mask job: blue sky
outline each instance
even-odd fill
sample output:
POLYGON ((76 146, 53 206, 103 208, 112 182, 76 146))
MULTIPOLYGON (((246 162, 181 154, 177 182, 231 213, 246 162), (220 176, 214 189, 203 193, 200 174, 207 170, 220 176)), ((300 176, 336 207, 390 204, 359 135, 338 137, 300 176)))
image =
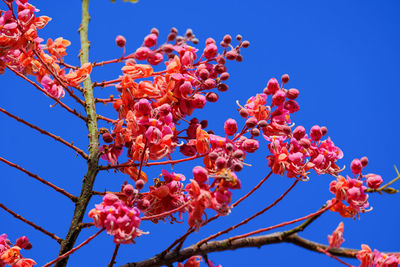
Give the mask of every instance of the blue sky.
MULTIPOLYGON (((240 33, 250 42, 250 47, 243 52, 243 63, 228 63, 230 90, 221 95, 217 104, 210 104, 195 116, 209 119, 209 127, 222 135, 224 122, 229 116, 242 122, 236 111, 235 101, 245 102, 249 97, 263 91, 269 78, 288 73, 291 79, 288 87, 298 88, 300 109, 294 116, 294 122, 309 129, 316 124, 328 126, 328 134, 346 155, 338 164, 349 166, 352 159, 368 156, 370 163, 365 171, 380 174, 387 181, 395 177, 394 164, 400 165, 398 153, 400 146, 397 136, 400 129, 399 124, 398 103, 400 88, 397 78, 400 70, 399 1, 260 1, 211 1, 158 1, 142 0, 137 4, 124 3, 119 0, 114 4, 107 0, 98 0, 91 3, 90 12, 92 18, 89 33, 91 44, 90 59, 99 61, 119 57, 122 51, 113 43, 118 34, 126 36, 128 53, 134 51, 153 27, 159 28, 161 38, 166 37, 171 27, 175 27, 182 33, 188 28, 192 28, 202 47, 207 36, 220 40, 227 33, 233 36, 240 33)), ((68 149, 1 114, 0 155, 34 172, 78 196, 85 169, 85 162, 68 149)), ((345 247, 359 248, 362 242, 383 251, 400 250, 398 239, 400 234, 398 206, 400 202, 399 195, 370 195, 370 201, 373 211, 361 215, 359 220, 340 218, 338 214, 326 213, 300 235, 325 244, 328 236, 342 220, 345 225, 345 247)), ((72 203, 68 200, 16 170, 0 163, 0 171, 3 184, 0 201, 20 214, 62 237, 66 234, 73 209, 72 203)), ((83 123, 58 107, 50 108, 52 101, 10 72, 6 72, 0 79, 2 94, 0 107, 71 141, 81 148, 87 148, 87 131, 83 123)), ((281 244, 261 248, 210 254, 210 259, 225 266, 341 266, 332 259, 291 245, 281 244)), ((278 206, 232 234, 238 234, 302 216, 315 211, 332 196, 328 189, 332 177, 312 175, 309 182, 300 183, 278 206)), ((40 34, 44 39, 62 37, 71 41, 66 61, 78 65, 79 37, 77 32, 80 22, 80 0, 69 1, 31 0, 44 14, 54 18, 40 34)), ((141 228, 152 233, 137 239, 137 244, 121 246, 116 265, 132 261, 138 261, 157 254, 187 229, 187 224, 176 224, 143 222, 141 228)), ((209 225, 193 236, 184 245, 190 244, 243 219, 274 201, 293 182, 286 177, 274 176, 256 193, 228 216, 209 225)), ((58 253, 57 243, 4 212, 0 211, 0 229, 13 240, 22 235, 27 235, 35 247, 22 255, 35 259, 41 265, 53 259, 58 253)), ((71 257, 69 266, 103 266, 109 261, 113 249, 112 238, 103 234, 71 257)), ((268 172, 266 164, 266 143, 261 141, 262 147, 259 152, 248 157, 247 161, 254 166, 240 172, 243 190, 234 193, 236 198, 248 191, 268 172)), ((109 172, 99 174, 95 186, 96 190, 118 190, 127 177, 109 172)), ((118 77, 122 64, 96 69, 93 73, 93 80, 101 81, 118 77)), ((110 87, 95 90, 95 95, 103 97, 118 93, 110 87)), ((189 175, 192 164, 177 165, 175 171, 189 175)), ((98 112, 110 116, 115 116, 110 107, 99 106, 98 112)), ((78 241, 82 241, 95 232, 95 228, 83 231, 78 241)), ((160 169, 148 170, 148 175, 157 176, 160 169)), ((101 199, 94 198, 89 205, 89 209, 101 199)), ((357 266, 359 261, 347 261, 357 266)))

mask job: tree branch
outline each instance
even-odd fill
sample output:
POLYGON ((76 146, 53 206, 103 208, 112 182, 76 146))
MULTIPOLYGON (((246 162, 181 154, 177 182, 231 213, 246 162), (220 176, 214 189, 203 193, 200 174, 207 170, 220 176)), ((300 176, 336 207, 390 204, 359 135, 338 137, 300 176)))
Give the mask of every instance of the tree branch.
POLYGON ((1 203, 0 204, 0 208, 4 209, 4 210, 12 215, 16 218, 31 226, 37 230, 47 235, 58 242, 59 243, 63 242, 62 241, 62 239, 53 233, 51 233, 43 228, 28 220, 16 213, 9 209, 1 203))
MULTIPOLYGON (((83 93, 85 100, 85 110, 87 114, 87 118, 86 122, 89 134, 88 133, 89 141, 89 157, 87 161, 88 167, 87 172, 82 182, 81 193, 75 208, 71 224, 69 230, 65 239, 62 243, 59 254, 61 255, 66 253, 71 250, 82 228, 80 227, 88 205, 92 195, 93 186, 98 172, 98 165, 100 153, 98 149, 99 147, 99 134, 97 124, 97 115, 95 107, 95 99, 93 95, 93 90, 90 76, 82 83, 84 84, 83 93)), ((89 51, 90 43, 88 39, 88 27, 90 19, 89 12, 89 0, 82 0, 82 21, 79 29, 81 44, 81 50, 79 56, 82 65, 89 62, 89 51)), ((68 256, 55 264, 55 267, 62 267, 66 266, 68 260, 68 256)))
POLYGON ((0 108, 0 112, 1 112, 14 119, 30 127, 31 128, 36 130, 43 134, 48 136, 61 143, 73 149, 74 150, 85 159, 89 158, 88 157, 87 154, 77 147, 72 144, 74 143, 70 143, 66 141, 60 137, 55 135, 40 128, 8 112, 2 108, 0 108))
POLYGON ((67 192, 63 189, 51 183, 35 174, 30 172, 16 164, 9 161, 1 157, 0 156, 0 161, 1 161, 6 164, 23 172, 29 176, 52 188, 56 191, 66 196, 72 200, 74 202, 75 202, 79 199, 77 197, 67 192))

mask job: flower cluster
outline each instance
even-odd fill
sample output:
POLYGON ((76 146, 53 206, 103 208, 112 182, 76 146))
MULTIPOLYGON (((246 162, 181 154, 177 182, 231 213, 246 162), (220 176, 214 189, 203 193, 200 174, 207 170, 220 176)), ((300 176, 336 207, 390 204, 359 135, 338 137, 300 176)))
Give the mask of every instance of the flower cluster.
MULTIPOLYGON (((186 196, 184 190, 182 182, 186 179, 182 174, 170 173, 165 170, 162 170, 162 174, 164 181, 161 180, 161 177, 155 180, 154 185, 149 187, 149 192, 147 192, 143 198, 138 201, 138 207, 143 211, 146 216, 150 216, 155 215, 174 210, 184 205, 188 201, 186 196)), ((176 221, 175 217, 170 213, 167 217, 172 221, 176 221)), ((166 217, 158 217, 152 221, 156 222, 161 219, 163 219, 166 217)), ((184 210, 180 210, 180 216, 184 210)))
POLYGON ((89 212, 89 217, 93 218, 96 227, 104 227, 108 233, 114 237, 113 241, 117 244, 127 244, 134 243, 134 239, 144 233, 138 228, 141 222, 139 209, 133 206, 133 204, 137 195, 137 192, 130 184, 123 186, 122 193, 118 196, 114 194, 106 194, 103 198, 103 202, 94 206, 96 207, 89 212))
POLYGON ((336 204, 330 209, 337 212, 344 217, 353 217, 357 216, 359 212, 365 212, 370 210, 365 209, 369 207, 368 196, 366 193, 366 188, 365 183, 371 190, 377 189, 383 181, 380 175, 372 174, 362 175, 362 170, 368 163, 368 159, 364 156, 361 160, 357 159, 354 159, 351 164, 351 169, 356 178, 345 177, 338 175, 336 180, 332 181, 330 184, 330 192, 335 195, 336 204), (347 205, 343 204, 343 200, 349 204, 347 205))
POLYGON ((65 40, 61 37, 54 40, 50 39, 44 44, 40 44, 44 41, 37 35, 37 29, 43 29, 52 18, 45 16, 36 16, 35 13, 39 11, 26 0, 18 0, 14 1, 6 1, 9 9, 6 11, 0 10, 0 73, 4 73, 6 67, 10 68, 24 75, 33 75, 42 86, 44 91, 50 96, 58 99, 64 96, 64 87, 69 86, 78 86, 80 82, 86 79, 91 71, 91 64, 87 64, 76 70, 71 70, 67 75, 58 63, 66 54, 66 47, 70 45, 69 41, 65 40), (15 15, 13 11, 13 3, 17 3, 17 10, 15 15), (51 79, 56 74, 57 79, 51 79))
POLYGON ((31 244, 26 236, 19 237, 16 241, 14 247, 11 242, 7 238, 7 234, 2 234, 0 237, 0 267, 7 265, 14 267, 30 267, 37 264, 34 260, 22 257, 20 253, 20 249, 24 249, 28 250, 32 248, 32 244, 31 244))
POLYGON ((394 255, 389 255, 385 253, 380 252, 375 249, 373 253, 371 249, 368 245, 362 244, 361 247, 362 249, 357 253, 357 257, 361 262, 360 266, 358 267, 395 267, 399 266, 399 257, 398 257, 394 255))

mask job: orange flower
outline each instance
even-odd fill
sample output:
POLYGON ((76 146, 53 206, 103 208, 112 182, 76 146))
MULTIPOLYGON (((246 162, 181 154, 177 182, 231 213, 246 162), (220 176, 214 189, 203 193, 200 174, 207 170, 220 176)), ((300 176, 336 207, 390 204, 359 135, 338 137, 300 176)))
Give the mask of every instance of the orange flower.
POLYGON ((122 67, 122 70, 124 74, 131 76, 132 79, 136 79, 150 76, 153 72, 153 68, 149 65, 143 64, 136 64, 128 61, 126 64, 126 66, 122 67))
POLYGON ((59 37, 53 41, 52 39, 48 39, 47 44, 47 46, 49 53, 57 58, 61 58, 66 55, 68 54, 64 51, 66 51, 66 47, 70 45, 71 44, 70 41, 66 40, 61 37, 59 37))
POLYGON ((175 56, 173 60, 169 62, 166 62, 167 68, 167 72, 170 73, 176 73, 180 72, 181 67, 181 63, 178 56, 175 56))
POLYGON ((65 76, 65 77, 70 84, 72 86, 76 86, 88 78, 92 70, 92 66, 91 63, 84 63, 78 70, 74 71, 72 71, 66 75, 65 76))
POLYGON ((17 246, 14 246, 4 252, 3 253, 0 258, 4 263, 12 265, 13 264, 18 260, 21 258, 20 251, 21 248, 17 246))
POLYGON ((39 29, 41 29, 45 27, 50 20, 51 22, 51 18, 47 16, 39 16, 41 17, 36 17, 34 23, 35 26, 39 29))
POLYGON ((210 141, 209 134, 203 130, 202 131, 201 126, 199 126, 196 131, 196 148, 199 154, 205 154, 209 152, 211 147, 210 146, 210 141))

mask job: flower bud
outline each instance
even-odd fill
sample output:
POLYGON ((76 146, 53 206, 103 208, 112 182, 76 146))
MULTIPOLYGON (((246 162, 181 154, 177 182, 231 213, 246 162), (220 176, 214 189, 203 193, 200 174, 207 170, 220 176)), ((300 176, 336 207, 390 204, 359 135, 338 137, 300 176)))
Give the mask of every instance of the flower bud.
POLYGON ((218 157, 218 153, 217 153, 214 151, 213 151, 209 153, 208 156, 211 161, 215 161, 218 157))
POLYGON ((206 45, 212 44, 216 44, 215 40, 212 38, 207 38, 206 41, 206 45))
POLYGON ((151 53, 148 55, 147 62, 152 65, 157 65, 163 61, 163 54, 159 53, 151 53))
POLYGON ((135 187, 136 189, 141 190, 144 186, 145 183, 143 179, 138 179, 136 182, 135 187))
POLYGON ((251 117, 247 119, 245 123, 246 127, 250 128, 254 128, 257 124, 257 119, 253 117, 251 117))
POLYGON ((208 59, 210 59, 216 56, 218 51, 218 49, 216 45, 214 44, 216 43, 209 43, 211 44, 207 44, 204 50, 204 57, 208 59))
POLYGON ((248 112, 246 108, 241 108, 243 109, 240 109, 239 113, 241 117, 246 118, 247 118, 249 114, 248 113, 248 112))
POLYGON ((212 92, 210 92, 206 94, 206 97, 207 101, 212 102, 217 102, 218 98, 219 98, 218 95, 212 92))
POLYGON ((277 106, 279 106, 284 103, 286 95, 284 91, 283 90, 279 90, 273 95, 272 99, 272 103, 277 106))
POLYGON ((218 157, 216 161, 215 162, 216 167, 219 169, 221 169, 225 168, 226 164, 226 159, 223 157, 218 157))
POLYGON ((215 86, 215 80, 210 78, 208 80, 207 78, 204 82, 202 87, 206 90, 209 90, 214 88, 215 86))
POLYGON ((151 50, 147 47, 140 47, 136 50, 135 54, 135 58, 138 60, 146 60, 149 55, 151 52, 151 50))
POLYGON ((225 54, 226 58, 226 59, 231 60, 235 60, 237 58, 238 54, 235 50, 231 50, 225 54))
POLYGON ((123 191, 124 194, 129 197, 129 196, 133 196, 135 192, 135 190, 132 185, 128 184, 124 186, 122 191, 123 191))
POLYGON ((265 120, 261 120, 258 122, 258 126, 262 128, 267 127, 268 126, 268 122, 265 120))
POLYGON ((354 174, 356 175, 361 173, 363 167, 360 160, 358 159, 354 159, 351 163, 350 167, 353 173, 354 174))
POLYGON ((310 131, 310 136, 314 141, 318 141, 320 140, 322 136, 322 132, 320 127, 317 125, 316 125, 312 127, 310 131))
POLYGON ((155 45, 157 41, 158 36, 156 34, 152 33, 148 35, 147 35, 144 40, 144 45, 148 47, 151 47, 155 45))
POLYGON ((217 87, 218 91, 224 92, 228 90, 228 88, 229 88, 227 84, 219 83, 217 87))
POLYGON ((292 88, 293 89, 289 89, 286 95, 287 97, 288 98, 292 100, 294 100, 298 97, 299 93, 300 92, 296 89, 292 88))
POLYGON ((327 131, 327 127, 323 126, 322 128, 321 126, 321 130, 322 136, 325 136, 326 135, 328 130, 327 131))
POLYGON ((308 148, 311 146, 311 141, 307 138, 302 138, 301 140, 300 138, 299 144, 305 148, 307 149, 308 148))
POLYGON ((209 76, 209 71, 206 69, 201 69, 199 72, 199 76, 202 80, 206 80, 209 76))
POLYGON ((234 135, 237 131, 237 122, 233 119, 230 118, 225 122, 224 127, 225 133, 229 136, 230 136, 234 135))
POLYGON ((282 74, 281 80, 283 84, 285 84, 289 82, 289 75, 288 74, 284 74, 283 76, 282 74))
POLYGON ((367 181, 366 179, 367 185, 367 186, 373 189, 375 189, 379 188, 383 181, 382 177, 380 175, 372 174, 368 174, 367 176, 366 174, 367 181))
POLYGON ((254 129, 251 129, 250 133, 252 133, 250 134, 256 137, 260 135, 260 130, 256 128, 252 128, 254 129))
POLYGON ((227 44, 230 44, 232 40, 232 37, 231 36, 227 34, 227 35, 224 36, 223 41, 224 42, 227 44))
POLYGON ((200 123, 200 124, 202 128, 203 129, 207 128, 208 124, 208 121, 206 120, 202 120, 200 123))
POLYGON ((269 95, 274 94, 279 90, 279 84, 277 80, 275 78, 271 78, 268 82, 267 86, 266 90, 267 89, 265 93, 269 95))
POLYGON ((293 137, 298 140, 302 139, 305 135, 305 128, 302 126, 297 126, 293 132, 293 137))
POLYGON ((362 166, 365 167, 367 166, 369 162, 367 157, 362 157, 360 161, 361 161, 362 166))
POLYGON ((238 172, 242 170, 243 168, 243 164, 239 162, 238 163, 237 161, 233 163, 232 168, 233 171, 238 172))
POLYGON ((15 246, 17 246, 21 248, 21 249, 25 249, 28 250, 32 248, 32 244, 29 241, 28 237, 24 236, 19 237, 16 241, 15 246))
POLYGON ((229 77, 229 73, 227 72, 225 72, 220 75, 220 80, 224 81, 228 79, 229 77))
POLYGON ((144 115, 149 115, 152 109, 152 108, 149 101, 146 99, 141 98, 136 104, 135 102, 134 109, 138 112, 139 112, 144 115))
POLYGON ((288 110, 290 112, 288 113, 293 113, 299 111, 300 108, 298 104, 295 100, 289 100, 284 103, 284 109, 288 110))
POLYGON ((193 168, 192 173, 193 171, 193 176, 196 181, 200 183, 205 183, 208 179, 208 173, 206 169, 200 166, 197 166, 193 168))
POLYGON ((247 139, 242 143, 242 147, 244 151, 251 153, 255 152, 259 147, 259 142, 257 140, 253 139, 247 139))
POLYGON ((244 155, 244 153, 241 149, 237 149, 233 154, 233 157, 237 159, 241 159, 244 155))
POLYGON ((122 48, 125 47, 126 41, 126 40, 122 35, 118 35, 115 40, 117 45, 118 46, 122 48))
POLYGON ((114 139, 110 133, 107 132, 103 134, 102 137, 103 141, 107 143, 109 143, 113 142, 114 139))
POLYGON ((242 42, 242 47, 244 48, 248 48, 249 46, 249 41, 246 40, 242 42))

